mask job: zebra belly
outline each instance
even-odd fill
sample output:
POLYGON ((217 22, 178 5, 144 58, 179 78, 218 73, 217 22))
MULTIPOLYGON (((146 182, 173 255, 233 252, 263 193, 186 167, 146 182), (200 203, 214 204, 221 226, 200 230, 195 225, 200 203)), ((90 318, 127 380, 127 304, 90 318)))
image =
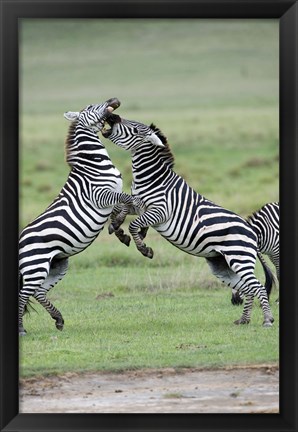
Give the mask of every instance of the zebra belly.
POLYGON ((190 241, 189 235, 183 241, 179 239, 174 235, 168 235, 166 231, 162 230, 160 226, 156 226, 155 229, 168 241, 173 245, 179 249, 189 254, 196 256, 205 257, 205 258, 218 256, 220 253, 217 247, 213 245, 208 246, 202 250, 203 245, 200 244, 200 235, 197 235, 194 240, 195 241, 190 241))
POLYGON ((239 247, 243 251, 251 252, 256 246, 255 241, 247 237, 246 235, 239 232, 241 228, 238 222, 228 221, 220 224, 220 228, 213 225, 207 226, 195 220, 193 224, 183 224, 178 231, 176 222, 175 229, 172 228, 175 222, 174 217, 165 223, 158 225, 154 227, 162 236, 172 244, 181 250, 192 255, 206 258, 210 257, 214 257, 227 252, 230 254, 239 251, 239 247))

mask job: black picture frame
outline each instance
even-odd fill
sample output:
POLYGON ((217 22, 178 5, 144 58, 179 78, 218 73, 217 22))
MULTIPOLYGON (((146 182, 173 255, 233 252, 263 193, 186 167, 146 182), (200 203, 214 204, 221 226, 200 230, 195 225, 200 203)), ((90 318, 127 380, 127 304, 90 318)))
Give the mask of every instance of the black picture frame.
POLYGON ((158 1, 68 0, 54 1, 0 0, 1 8, 1 115, 0 178, 1 222, 0 226, 1 256, 0 266, 1 312, 1 364, 0 375, 1 431, 61 431, 65 430, 80 431, 201 431, 297 431, 297 309, 297 216, 298 197, 297 182, 298 152, 297 146, 298 126, 298 5, 296 1, 280 0, 212 0, 158 1), (274 18, 280 20, 280 180, 281 230, 281 277, 280 310, 282 323, 280 337, 280 414, 197 414, 19 414, 18 389, 18 330, 17 326, 18 280, 18 118, 18 23, 21 18, 234 18, 274 18))

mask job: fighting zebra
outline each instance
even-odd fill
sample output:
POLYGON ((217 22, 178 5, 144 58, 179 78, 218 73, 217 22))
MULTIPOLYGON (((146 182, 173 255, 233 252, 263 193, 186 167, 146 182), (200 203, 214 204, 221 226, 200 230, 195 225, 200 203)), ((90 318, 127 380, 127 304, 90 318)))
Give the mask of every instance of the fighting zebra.
POLYGON ((66 142, 66 160, 70 166, 71 170, 66 182, 58 196, 48 208, 22 231, 19 242, 19 266, 20 280, 19 303, 19 332, 22 336, 26 332, 23 326, 23 315, 27 307, 29 297, 33 296, 48 312, 55 321, 56 329, 63 330, 64 321, 60 311, 56 309, 46 297, 47 292, 65 275, 68 267, 68 258, 86 249, 97 237, 110 215, 114 205, 119 203, 130 204, 135 202, 132 196, 122 192, 122 180, 120 172, 113 164, 105 148, 96 133, 101 130, 108 113, 120 105, 119 99, 113 98, 100 105, 89 105, 80 112, 68 112, 64 114, 65 118, 71 121, 66 142))
MULTIPOLYGON (((273 202, 264 205, 264 206, 247 218, 248 223, 252 226, 257 236, 258 250, 263 254, 267 255, 275 267, 278 281, 280 276, 279 269, 279 203, 273 202)), ((232 297, 232 304, 238 304, 242 303, 242 299, 237 292, 233 292, 232 297)), ((269 298, 272 284, 267 292, 269 298)), ((278 303, 279 299, 276 300, 278 303)))
MULTIPOLYGON (((255 278, 254 271, 257 254, 257 237, 252 227, 242 218, 236 214, 217 205, 192 189, 181 176, 177 175, 173 170, 174 160, 166 138, 154 124, 147 126, 138 122, 124 119, 112 113, 107 119, 110 129, 102 129, 103 136, 110 139, 113 143, 126 150, 131 150, 133 179, 132 194, 140 197, 144 204, 139 216, 129 224, 129 231, 138 249, 145 257, 153 258, 153 250, 143 242, 143 230, 141 237, 138 232, 151 226, 171 243, 181 250, 193 255, 205 258, 213 274, 233 289, 239 290, 246 299, 242 315, 234 324, 245 324, 250 322, 253 301, 255 296, 260 300, 264 317, 263 325, 268 328, 274 321, 270 308, 265 287, 255 278)), ((125 218, 127 211, 123 206, 117 217, 114 213, 109 231, 117 230, 125 218)))

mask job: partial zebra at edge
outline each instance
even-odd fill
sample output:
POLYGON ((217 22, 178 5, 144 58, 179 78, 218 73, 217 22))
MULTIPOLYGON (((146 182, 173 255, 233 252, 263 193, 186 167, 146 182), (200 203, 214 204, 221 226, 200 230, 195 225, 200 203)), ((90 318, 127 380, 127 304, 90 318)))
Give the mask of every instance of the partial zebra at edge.
MULTIPOLYGON (((257 235, 258 243, 259 257, 263 267, 266 266, 265 276, 266 275, 265 287, 269 298, 271 293, 272 287, 276 285, 276 279, 261 254, 267 255, 275 267, 277 280, 279 284, 279 207, 279 202, 272 202, 266 204, 247 218, 248 223, 252 226, 257 235), (271 272, 272 275, 267 277, 266 272, 271 272)), ((238 293, 233 293, 231 300, 232 304, 242 304, 242 299, 238 293)), ((275 301, 279 303, 279 298, 275 301)))

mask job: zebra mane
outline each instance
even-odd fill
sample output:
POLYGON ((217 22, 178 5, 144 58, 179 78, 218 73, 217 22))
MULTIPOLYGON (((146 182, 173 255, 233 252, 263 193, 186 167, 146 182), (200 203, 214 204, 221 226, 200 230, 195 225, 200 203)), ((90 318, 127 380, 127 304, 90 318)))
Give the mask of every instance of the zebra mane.
POLYGON ((249 222, 253 219, 254 219, 255 215, 259 212, 257 211, 256 211, 251 214, 245 217, 245 219, 248 223, 249 222))
POLYGON ((174 157, 170 149, 167 138, 156 125, 152 123, 150 127, 165 146, 164 148, 159 148, 159 153, 163 160, 168 164, 170 168, 174 168, 174 157))
POLYGON ((71 123, 69 127, 67 136, 65 142, 65 157, 66 161, 71 168, 73 167, 73 163, 71 161, 71 156, 74 146, 75 131, 78 121, 76 120, 71 123))

